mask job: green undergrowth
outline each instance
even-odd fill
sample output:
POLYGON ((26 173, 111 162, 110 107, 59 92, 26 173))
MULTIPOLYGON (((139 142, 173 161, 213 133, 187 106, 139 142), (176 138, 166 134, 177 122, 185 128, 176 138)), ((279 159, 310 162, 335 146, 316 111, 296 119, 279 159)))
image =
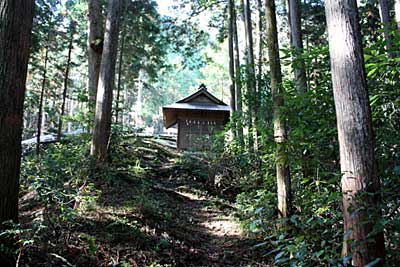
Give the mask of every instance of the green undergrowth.
MULTIPOLYGON (((71 137, 59 143, 47 145, 40 156, 28 153, 24 156, 22 164, 20 199, 20 223, 0 235, 18 238, 18 251, 9 251, 23 264, 33 266, 176 266, 180 259, 171 258, 171 254, 184 256, 187 247, 176 238, 182 230, 176 220, 179 211, 174 208, 176 197, 169 193, 158 190, 157 180, 161 177, 169 178, 178 175, 187 165, 188 157, 182 156, 150 139, 139 138, 120 135, 113 137, 109 163, 97 167, 89 155, 90 137, 82 135, 78 137, 71 137)), ((200 172, 194 168, 181 179, 201 179, 200 172)))

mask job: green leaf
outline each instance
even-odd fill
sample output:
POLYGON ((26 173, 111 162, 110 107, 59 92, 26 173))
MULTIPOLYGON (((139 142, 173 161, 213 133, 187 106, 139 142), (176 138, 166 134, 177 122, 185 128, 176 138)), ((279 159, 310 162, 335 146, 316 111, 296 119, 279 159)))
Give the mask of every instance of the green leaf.
POLYGON ((280 259, 284 256, 285 252, 283 251, 282 251, 275 256, 275 261, 279 260, 280 259))
POLYGON ((371 78, 375 77, 376 71, 377 73, 378 68, 374 68, 368 72, 367 77, 371 78))
POLYGON ((265 246, 270 243, 267 241, 264 242, 259 243, 255 245, 254 244, 254 248, 257 248, 265 246))
POLYGON ((323 253, 324 255, 325 250, 321 250, 317 252, 316 251, 315 255, 318 259, 323 253))
POLYGON ((380 95, 375 95, 371 97, 370 98, 370 105, 373 106, 374 106, 379 99, 380 97, 380 95))

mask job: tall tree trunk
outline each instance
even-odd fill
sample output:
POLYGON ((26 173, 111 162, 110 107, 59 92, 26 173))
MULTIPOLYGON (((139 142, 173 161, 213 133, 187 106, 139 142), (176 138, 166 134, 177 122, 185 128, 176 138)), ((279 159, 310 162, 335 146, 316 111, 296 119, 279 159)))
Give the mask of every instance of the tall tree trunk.
POLYGON ((234 2, 233 0, 229 0, 228 3, 228 14, 229 12, 228 21, 228 39, 229 61, 229 65, 230 87, 230 95, 231 99, 230 104, 232 112, 232 113, 236 111, 235 94, 235 77, 234 60, 233 29, 233 23, 234 19, 236 19, 234 16, 234 2))
POLYGON ((284 104, 283 95, 282 76, 279 51, 275 4, 274 0, 266 0, 266 24, 267 42, 271 80, 271 87, 273 102, 273 113, 274 135, 276 146, 276 171, 277 185, 278 207, 279 215, 284 218, 288 218, 291 210, 291 186, 289 169, 287 160, 286 141, 287 137, 285 120, 282 111, 284 104))
MULTIPOLYGON (((3 222, 10 220, 18 222, 18 204, 19 184, 21 153, 21 142, 23 119, 23 107, 30 47, 30 41, 34 9, 34 0, 2 0, 0 3, 0 149, 0 228, 3 228, 3 222)), ((0 251, 0 266, 15 266, 14 260, 5 255, 3 251, 0 251)), ((7 240, 1 240, 0 242, 6 246, 10 245, 5 243, 13 241, 7 240)))
POLYGON ((239 115, 239 119, 237 122, 237 135, 239 143, 242 147, 244 145, 242 117, 243 108, 242 105, 242 84, 240 64, 239 41, 238 41, 237 18, 236 9, 235 5, 232 6, 233 12, 233 19, 232 24, 233 28, 234 52, 235 75, 235 85, 236 93, 235 91, 236 103, 236 111, 239 115))
POLYGON ((397 27, 398 32, 400 33, 400 0, 395 0, 395 16, 397 27))
MULTIPOLYGON (((127 87, 125 87, 124 90, 123 105, 123 109, 121 110, 127 110, 126 107, 130 107, 130 98, 129 91, 127 87)), ((130 117, 128 113, 127 112, 123 112, 122 115, 122 122, 124 125, 128 125, 130 124, 129 117, 130 117)))
POLYGON ((293 50, 294 76, 295 83, 298 93, 305 93, 307 86, 306 75, 305 64, 302 58, 303 49, 303 45, 301 25, 301 19, 300 0, 288 0, 289 16, 289 21, 290 37, 291 45, 293 50))
POLYGON ((72 54, 75 26, 75 22, 71 20, 70 31, 70 38, 69 42, 68 51, 67 62, 64 77, 64 87, 62 97, 62 102, 60 115, 58 123, 57 137, 57 141, 61 140, 62 129, 63 117, 65 113, 65 107, 67 92, 68 88, 69 74, 71 63, 71 54, 72 54))
POLYGON ((144 76, 144 70, 142 69, 140 69, 138 74, 137 91, 137 95, 135 107, 136 110, 135 115, 135 126, 140 127, 144 126, 143 125, 142 115, 143 97, 144 76))
POLYGON ((92 111, 96 104, 96 99, 99 77, 102 57, 104 32, 103 28, 104 20, 102 13, 102 7, 101 0, 88 0, 88 63, 88 83, 89 103, 89 107, 92 111))
POLYGON ((108 146, 111 129, 111 119, 112 107, 113 91, 115 76, 115 69, 118 46, 118 39, 121 9, 123 0, 109 0, 108 12, 106 22, 106 29, 104 37, 104 47, 103 49, 97 94, 96 108, 93 134, 91 150, 91 154, 97 159, 98 163, 103 162, 107 159, 108 146))
POLYGON ((373 266, 382 266, 384 257, 384 240, 382 232, 372 236, 373 228, 380 215, 379 204, 379 180, 376 167, 374 151, 374 140, 364 64, 362 41, 356 0, 326 0, 326 14, 328 29, 331 64, 332 78, 336 110, 340 152, 340 158, 342 178, 341 182, 343 198, 344 236, 343 256, 353 255, 351 265, 362 267, 378 258, 382 259, 381 263, 373 266))
POLYGON ((39 103, 39 106, 37 118, 37 137, 36 150, 36 154, 39 155, 40 153, 40 141, 42 125, 43 107, 44 98, 44 94, 46 86, 47 78, 47 69, 48 59, 49 47, 46 47, 44 62, 44 68, 42 76, 42 85, 39 103))
POLYGON ((262 23, 263 19, 262 14, 263 16, 262 7, 262 0, 257 0, 257 9, 258 13, 257 28, 257 36, 258 34, 257 43, 257 52, 258 56, 257 61, 257 101, 256 105, 258 109, 259 107, 259 103, 261 95, 261 89, 262 85, 261 84, 262 80, 262 76, 263 56, 263 36, 262 23))
POLYGON ((262 31, 263 25, 263 10, 262 0, 257 0, 257 10, 258 16, 256 25, 257 31, 257 42, 256 46, 257 54, 257 71, 255 71, 256 81, 255 88, 256 88, 254 104, 254 115, 255 133, 256 141, 255 146, 258 150, 260 148, 260 144, 258 139, 261 134, 257 126, 261 123, 260 114, 261 103, 262 93, 262 78, 263 56, 263 29, 262 31))
MULTIPOLYGON (((304 50, 303 45, 303 37, 301 23, 301 0, 287 0, 288 12, 288 16, 289 28, 290 40, 292 51, 292 60, 294 75, 294 82, 296 90, 299 95, 304 94, 307 90, 307 79, 305 63, 303 59, 303 54, 304 50)), ((309 177, 313 174, 308 166, 308 162, 307 157, 310 157, 308 151, 304 154, 302 154, 302 169, 303 177, 309 177)))
POLYGON ((249 123, 249 130, 248 143, 250 151, 254 151, 254 142, 255 136, 254 137, 255 122, 254 124, 255 116, 255 109, 256 87, 255 67, 254 60, 254 56, 253 33, 251 15, 250 0, 242 0, 244 21, 246 42, 246 69, 247 75, 246 79, 247 83, 247 99, 248 103, 249 123))
MULTIPOLYGON (((70 99, 69 104, 69 116, 72 117, 74 115, 74 111, 76 106, 76 102, 72 99, 70 99)), ((69 122, 68 123, 67 131, 70 132, 72 131, 73 127, 74 126, 72 122, 71 121, 69 122)))
POLYGON ((125 29, 121 34, 121 42, 119 59, 118 68, 118 72, 117 91, 116 101, 115 116, 115 123, 118 123, 119 117, 119 110, 120 94, 122 83, 122 79, 123 69, 122 71, 123 65, 123 57, 125 38, 125 29))
MULTIPOLYGON (((312 69, 308 66, 305 67, 306 75, 306 88, 311 88, 311 83, 310 79, 311 77, 311 73, 312 69)), ((310 45, 310 36, 306 34, 304 37, 305 37, 305 45, 306 51, 309 51, 310 45)), ((307 14, 304 14, 305 18, 304 19, 304 28, 306 29, 311 26, 310 25, 308 19, 306 18, 307 14)), ((308 6, 310 5, 309 1, 305 0, 304 0, 303 4, 305 5, 303 6, 308 6)), ((306 13, 305 11, 304 13, 306 13)))
POLYGON ((392 52, 391 53, 392 45, 392 39, 390 33, 391 29, 390 24, 390 20, 389 7, 388 0, 379 0, 379 9, 381 21, 383 27, 384 33, 384 37, 386 44, 386 46, 387 54, 389 58, 393 58, 394 56, 392 52))

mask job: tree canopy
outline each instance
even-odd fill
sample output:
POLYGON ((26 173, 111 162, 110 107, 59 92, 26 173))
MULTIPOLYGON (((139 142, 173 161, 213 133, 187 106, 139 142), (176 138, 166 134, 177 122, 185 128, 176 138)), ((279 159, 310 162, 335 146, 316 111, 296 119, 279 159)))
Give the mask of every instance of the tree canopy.
POLYGON ((284 1, 262 0, 0 0, 0 266, 358 266, 397 266, 400 257, 400 0, 290 0, 284 1), (175 105, 176 124, 167 129, 163 109, 201 89, 211 94, 207 97, 175 105), (230 107, 229 121, 221 120, 216 106, 230 107), (179 147, 183 139, 194 146, 184 150, 179 147))

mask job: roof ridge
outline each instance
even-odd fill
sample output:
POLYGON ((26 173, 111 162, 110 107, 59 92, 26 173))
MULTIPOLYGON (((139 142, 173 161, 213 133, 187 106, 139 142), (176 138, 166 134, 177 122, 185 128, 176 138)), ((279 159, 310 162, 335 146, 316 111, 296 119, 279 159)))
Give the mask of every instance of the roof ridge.
POLYGON ((199 90, 203 90, 208 91, 207 86, 206 88, 205 84, 202 83, 201 85, 200 83, 199 90))
POLYGON ((191 100, 197 97, 201 94, 203 94, 213 102, 216 104, 220 105, 224 105, 227 106, 227 104, 222 101, 209 92, 204 84, 201 84, 198 90, 194 93, 176 102, 177 103, 186 103, 191 100))

